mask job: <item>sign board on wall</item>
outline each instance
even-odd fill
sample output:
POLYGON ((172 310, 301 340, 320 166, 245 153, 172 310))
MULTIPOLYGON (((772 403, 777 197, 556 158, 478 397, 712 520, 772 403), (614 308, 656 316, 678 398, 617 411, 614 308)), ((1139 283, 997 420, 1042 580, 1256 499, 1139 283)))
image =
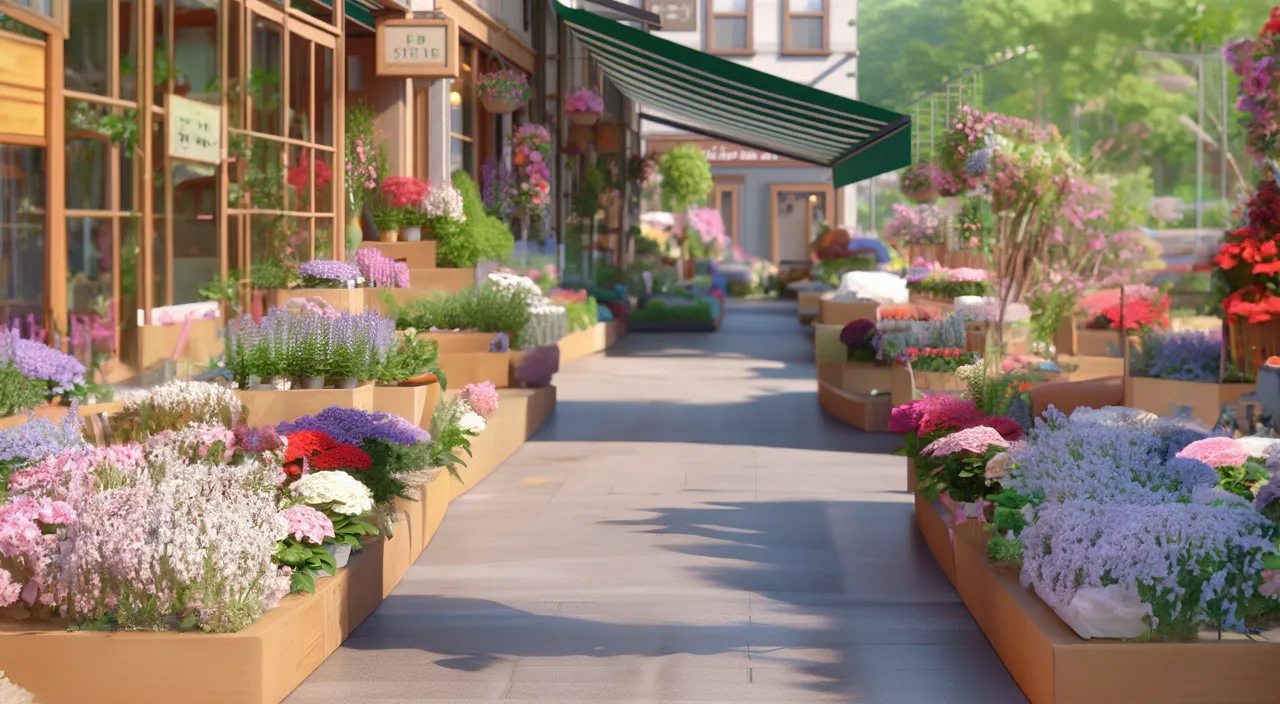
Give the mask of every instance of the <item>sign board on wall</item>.
POLYGON ((221 133, 221 107, 184 98, 171 94, 168 98, 167 143, 170 157, 210 164, 220 164, 222 156, 221 133))
POLYGON ((417 78, 457 78, 459 74, 459 46, 457 25, 453 19, 382 19, 377 22, 375 51, 376 59, 375 73, 379 76, 417 78))
POLYGON ((804 167, 813 165, 805 162, 739 145, 729 142, 701 139, 650 137, 646 139, 648 149, 655 154, 662 154, 679 144, 692 144, 701 148, 712 166, 759 167, 804 167))
POLYGON ((662 22, 661 31, 696 31, 698 26, 697 19, 697 0, 645 0, 644 6, 646 10, 659 16, 662 22))
POLYGON ((45 106, 46 48, 42 42, 0 33, 0 133, 39 138, 44 138, 46 125, 45 106))

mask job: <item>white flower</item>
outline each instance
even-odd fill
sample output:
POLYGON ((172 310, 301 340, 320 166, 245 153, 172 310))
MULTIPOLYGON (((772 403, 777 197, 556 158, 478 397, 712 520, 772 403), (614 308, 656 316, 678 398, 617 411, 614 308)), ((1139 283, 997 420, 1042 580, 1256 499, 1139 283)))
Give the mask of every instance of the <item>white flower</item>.
POLYGON ((865 300, 874 301, 884 304, 905 304, 909 298, 906 279, 893 273, 885 272, 856 271, 843 274, 840 285, 833 297, 836 301, 852 301, 865 300))
POLYGON ((28 691, 12 682, 5 676, 3 671, 0 671, 0 703, 5 704, 35 704, 34 696, 28 691))
POLYGON ((422 202, 421 207, 422 212, 430 218, 443 218, 464 223, 466 219, 463 207, 463 200, 460 192, 449 183, 436 183, 430 185, 427 195, 422 202))
POLYGON ((478 435, 485 430, 486 423, 483 417, 471 410, 468 410, 460 416, 458 423, 460 427, 463 431, 472 435, 478 435))
POLYGON ((295 497, 304 503, 315 507, 329 505, 334 512, 350 516, 361 516, 370 512, 374 505, 371 490, 348 473, 341 471, 321 471, 307 474, 294 483, 291 490, 295 497))

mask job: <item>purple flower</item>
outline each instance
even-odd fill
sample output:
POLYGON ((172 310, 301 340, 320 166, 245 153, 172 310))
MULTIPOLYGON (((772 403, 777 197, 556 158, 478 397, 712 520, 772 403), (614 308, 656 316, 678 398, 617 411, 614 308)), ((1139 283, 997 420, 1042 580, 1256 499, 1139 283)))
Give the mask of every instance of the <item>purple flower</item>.
POLYGON ((533 388, 545 387, 550 384, 553 377, 559 370, 560 360, 559 347, 555 345, 532 348, 524 350, 514 372, 515 378, 525 386, 533 388))
POLYGON ((985 175, 988 171, 990 165, 992 154, 992 150, 988 148, 982 148, 968 155, 965 160, 964 167, 965 173, 971 177, 977 177, 985 175))
POLYGON ((1260 513, 1273 504, 1280 502, 1280 474, 1277 474, 1266 484, 1262 486, 1255 498, 1254 506, 1260 513))
POLYGON ((21 338, 17 330, 6 330, 4 343, 0 347, 0 362, 12 362, 21 373, 29 379, 43 381, 48 384, 48 392, 51 396, 70 392, 85 383, 86 369, 80 361, 69 355, 38 342, 21 338))
POLYGON ((360 271, 354 266, 345 262, 330 260, 314 260, 302 263, 298 271, 300 278, 313 280, 335 282, 355 281, 360 275, 360 271))
POLYGON ((66 450, 80 449, 87 446, 83 438, 83 424, 78 409, 78 404, 73 401, 67 415, 58 423, 30 413, 25 423, 0 431, 0 468, 16 468, 37 462, 66 450))
POLYGON ((1221 331, 1204 332, 1200 331, 1178 331, 1174 332, 1152 332, 1144 336, 1141 363, 1146 376, 1165 379, 1202 382, 1215 382, 1219 380, 1222 349, 1221 331))
POLYGON ((375 413, 352 408, 330 406, 314 416, 308 415, 291 422, 280 423, 276 428, 279 433, 284 435, 303 430, 322 431, 338 442, 359 446, 369 439, 385 441, 406 446, 430 441, 430 434, 401 417, 381 412, 375 413))
POLYGON ((284 445, 283 440, 272 426, 255 427, 251 426, 238 426, 234 431, 237 445, 250 453, 262 453, 278 449, 284 445))
POLYGON ((408 269, 406 262, 396 262, 385 256, 378 250, 372 247, 363 247, 356 252, 355 263, 358 270, 368 284, 375 287, 388 288, 407 288, 409 284, 408 269))

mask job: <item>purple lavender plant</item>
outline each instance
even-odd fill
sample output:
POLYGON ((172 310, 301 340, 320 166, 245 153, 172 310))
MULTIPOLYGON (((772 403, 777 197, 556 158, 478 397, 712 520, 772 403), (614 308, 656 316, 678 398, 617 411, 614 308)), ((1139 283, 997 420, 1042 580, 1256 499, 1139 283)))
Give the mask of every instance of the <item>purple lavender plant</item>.
POLYGON ((504 164, 491 157, 483 163, 481 170, 481 194, 485 209, 491 214, 502 216, 506 214, 507 208, 507 194, 512 183, 512 173, 504 164))
POLYGON ((1219 381, 1222 349, 1221 331, 1206 332, 1200 331, 1177 331, 1173 332, 1151 332, 1144 335, 1140 367, 1144 376, 1166 379, 1199 382, 1215 382, 1219 381))
POLYGON ((0 346, 0 363, 11 361, 21 373, 29 379, 46 382, 49 397, 74 392, 85 384, 86 368, 78 359, 36 341, 21 338, 18 330, 4 330, 4 342, 0 346))
POLYGON ((2 490, 9 471, 37 462, 66 450, 80 449, 87 446, 83 438, 83 423, 78 410, 78 404, 73 401, 67 415, 58 423, 30 413, 26 423, 0 431, 0 490, 2 490))
POLYGON ((360 278, 360 271, 354 266, 345 262, 330 260, 311 260, 300 265, 298 273, 304 287, 315 288, 343 288, 351 281, 355 281, 360 278))
POLYGON ((352 408, 331 406, 314 415, 306 415, 294 421, 279 424, 276 429, 282 435, 304 430, 324 432, 338 442, 359 446, 369 439, 382 440, 396 444, 408 446, 430 441, 429 433, 399 416, 381 412, 375 413, 352 408))

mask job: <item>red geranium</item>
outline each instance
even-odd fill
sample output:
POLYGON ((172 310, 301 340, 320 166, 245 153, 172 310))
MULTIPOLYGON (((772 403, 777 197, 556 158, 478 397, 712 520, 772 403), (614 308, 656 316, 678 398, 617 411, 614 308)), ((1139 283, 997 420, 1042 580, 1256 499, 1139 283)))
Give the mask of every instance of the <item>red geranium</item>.
POLYGON ((396 176, 391 176, 384 179, 381 185, 381 189, 390 206, 395 207, 402 207, 418 205, 424 200, 429 189, 424 182, 414 177, 396 176))
POLYGON ((328 470, 347 469, 364 470, 370 468, 373 459, 363 450, 352 445, 344 444, 339 444, 312 456, 309 460, 310 466, 317 470, 328 470))
POLYGON ((1259 32, 1259 37, 1264 37, 1273 36, 1280 33, 1280 7, 1276 7, 1271 10, 1270 18, 1259 32))
POLYGON ((1106 329, 1120 330, 1122 323, 1126 332, 1165 328, 1168 324, 1168 296, 1163 296, 1158 300, 1138 299, 1126 300, 1122 308, 1120 303, 1105 309, 1099 317, 1099 322, 1105 321, 1106 329))
POLYGON ((324 432, 311 430, 300 430, 284 436, 287 441, 285 458, 286 462, 310 457, 316 453, 336 447, 338 443, 330 436, 324 432))
POLYGON ((1280 297, 1275 296, 1262 285, 1253 285, 1237 291, 1224 299, 1224 311, 1229 319, 1251 323, 1261 323, 1269 321, 1280 314, 1280 297))

